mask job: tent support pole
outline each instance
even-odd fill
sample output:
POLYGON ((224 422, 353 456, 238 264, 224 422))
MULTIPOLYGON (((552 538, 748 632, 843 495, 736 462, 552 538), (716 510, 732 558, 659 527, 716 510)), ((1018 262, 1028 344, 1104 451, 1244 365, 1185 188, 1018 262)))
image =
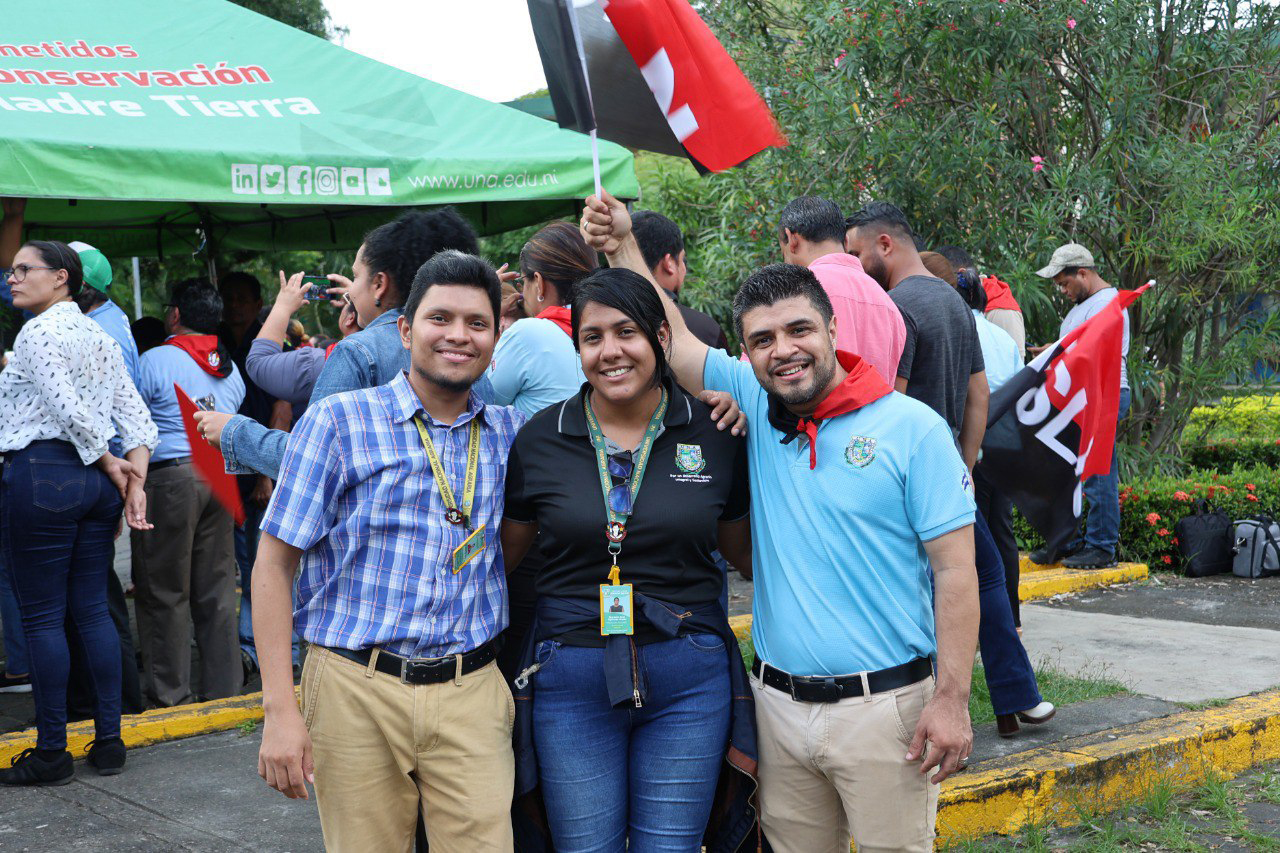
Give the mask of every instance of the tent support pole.
POLYGON ((132 263, 133 287, 135 320, 142 318, 142 297, 140 275, 140 264, 138 256, 132 256, 132 263))

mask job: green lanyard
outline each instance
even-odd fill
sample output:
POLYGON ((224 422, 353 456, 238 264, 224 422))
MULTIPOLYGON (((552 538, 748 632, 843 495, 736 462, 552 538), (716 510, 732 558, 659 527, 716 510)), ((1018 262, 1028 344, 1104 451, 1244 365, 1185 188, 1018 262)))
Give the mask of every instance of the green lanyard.
MULTIPOLYGON (((627 515, 614 511, 609 505, 609 494, 612 488, 612 478, 608 468, 608 455, 606 439, 592 410, 589 397, 584 395, 584 407, 591 441, 595 450, 599 474, 608 522, 605 531, 608 542, 608 549, 616 564, 622 541, 626 536, 627 515)), ((639 449, 633 459, 633 468, 630 486, 630 495, 633 510, 652 448, 662 424, 668 404, 668 394, 663 388, 661 399, 646 429, 639 449)))
POLYGON ((450 524, 459 525, 471 530, 471 516, 474 499, 479 460, 480 430, 477 416, 472 418, 469 429, 468 455, 462 506, 458 507, 446 474, 426 427, 419 416, 415 415, 414 421, 427 454, 444 504, 446 508, 445 517, 450 524))

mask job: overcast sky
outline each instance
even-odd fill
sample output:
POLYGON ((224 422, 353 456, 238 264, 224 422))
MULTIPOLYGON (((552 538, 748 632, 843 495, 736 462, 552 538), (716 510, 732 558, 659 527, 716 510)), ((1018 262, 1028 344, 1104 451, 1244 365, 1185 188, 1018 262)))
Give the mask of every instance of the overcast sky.
POLYGON ((342 45, 353 51, 467 93, 495 101, 509 100, 546 86, 524 0, 324 0, 334 25, 350 29, 342 45))

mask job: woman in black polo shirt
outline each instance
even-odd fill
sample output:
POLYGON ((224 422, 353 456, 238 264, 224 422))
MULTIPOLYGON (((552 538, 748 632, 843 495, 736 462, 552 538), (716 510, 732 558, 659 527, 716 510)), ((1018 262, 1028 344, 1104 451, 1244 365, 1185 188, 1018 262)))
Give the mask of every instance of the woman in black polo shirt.
POLYGON ((749 503, 745 442, 715 428, 706 407, 677 385, 665 361, 669 333, 660 299, 648 281, 628 270, 600 270, 579 283, 572 307, 572 329, 587 381, 577 395, 538 414, 520 431, 510 454, 502 535, 505 563, 516 566, 537 533, 547 561, 537 577, 538 609, 526 648, 525 674, 516 684, 533 702, 522 702, 517 727, 517 795, 540 784, 555 848, 562 853, 590 850, 700 850, 727 751, 732 762, 743 722, 733 685, 746 679, 720 599, 724 578, 711 554, 718 547, 734 566, 750 566, 749 503))

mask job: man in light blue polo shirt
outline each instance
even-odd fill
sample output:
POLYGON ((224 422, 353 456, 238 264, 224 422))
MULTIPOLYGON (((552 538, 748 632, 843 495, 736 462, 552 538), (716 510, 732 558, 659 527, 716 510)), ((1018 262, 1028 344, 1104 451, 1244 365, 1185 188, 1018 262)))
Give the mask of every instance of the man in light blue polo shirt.
POLYGON ((139 380, 139 356, 127 316, 109 297, 109 288, 112 282, 112 272, 108 260, 101 251, 85 243, 77 241, 68 245, 78 253, 82 263, 86 287, 82 288, 75 300, 83 313, 95 320, 120 347, 127 372, 136 387, 139 380))
MULTIPOLYGON (((830 301, 813 273, 802 267, 779 264, 764 268, 746 279, 734 299, 734 320, 751 365, 712 351, 689 333, 677 310, 667 310, 673 340, 670 362, 682 386, 695 393, 705 388, 731 391, 753 423, 749 437, 755 589, 753 633, 757 655, 752 679, 760 741, 761 822, 775 851, 846 851, 852 838, 860 849, 932 851, 938 787, 973 745, 967 705, 978 618, 972 527, 975 510, 969 476, 946 423, 928 407, 895 391, 861 358, 835 350, 836 326, 830 301)), ((582 227, 589 241, 616 265, 649 277, 624 206, 607 196, 589 199, 582 227)))

